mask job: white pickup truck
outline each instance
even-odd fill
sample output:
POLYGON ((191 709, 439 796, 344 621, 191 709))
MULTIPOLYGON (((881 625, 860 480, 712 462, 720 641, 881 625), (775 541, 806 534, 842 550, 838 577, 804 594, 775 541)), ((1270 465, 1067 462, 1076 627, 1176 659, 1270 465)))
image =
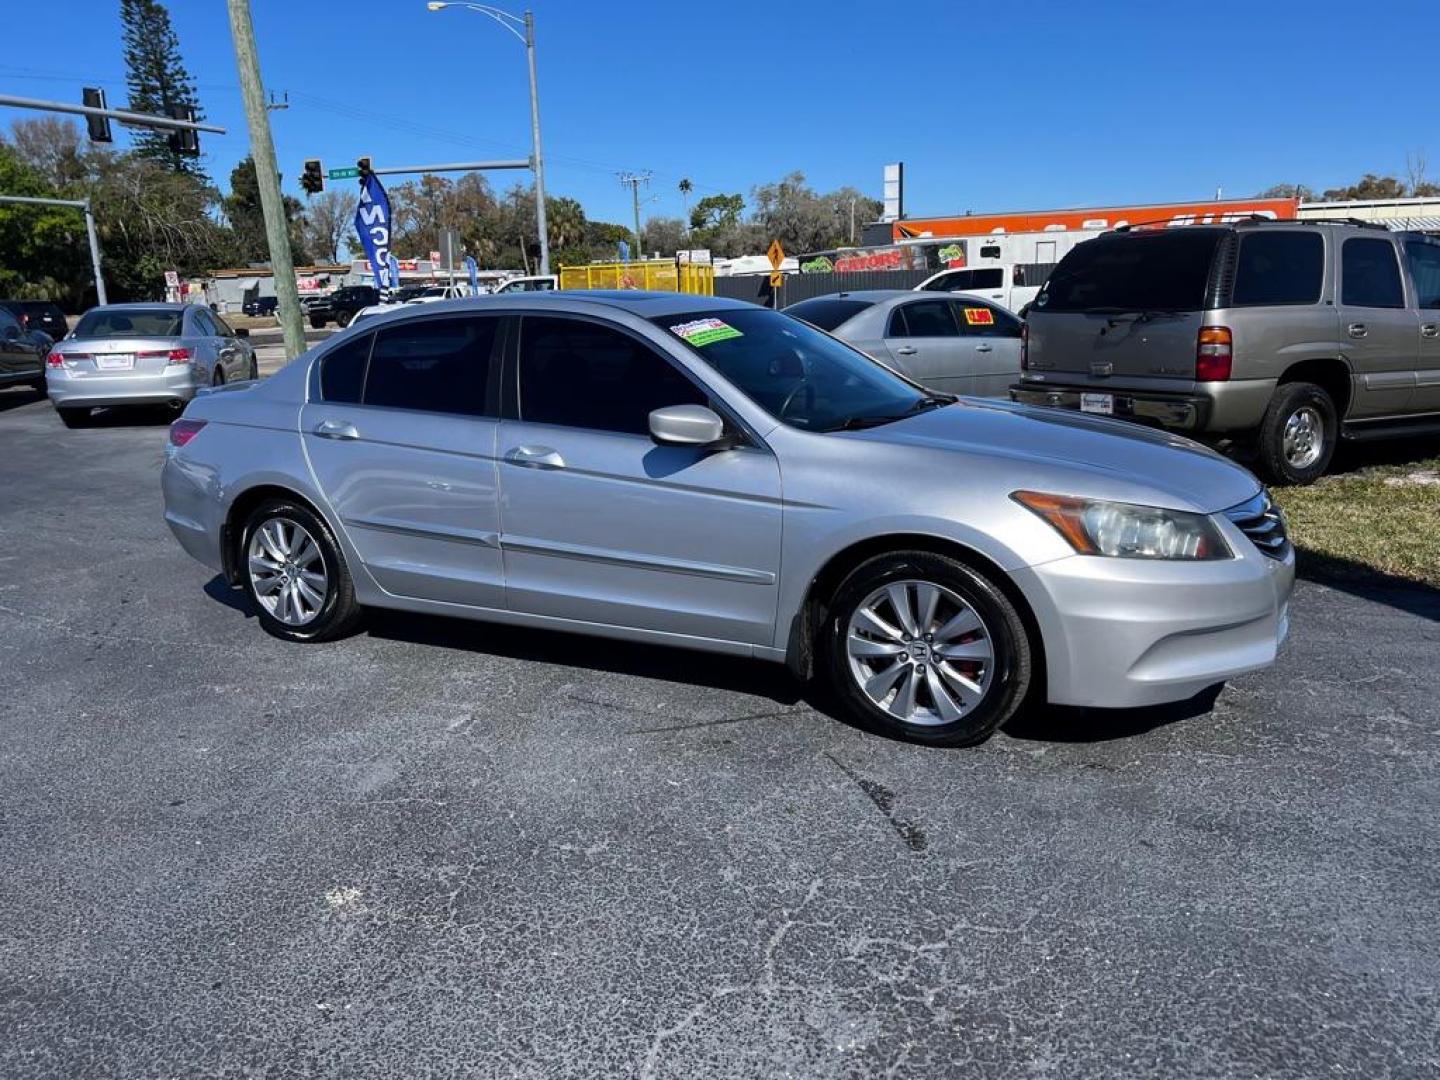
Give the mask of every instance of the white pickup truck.
POLYGON ((958 292, 997 302, 1012 312, 1017 313, 1037 296, 1043 282, 1031 284, 1015 280, 1017 271, 1023 275, 1023 269, 1010 264, 991 265, 942 270, 914 287, 916 291, 958 292))

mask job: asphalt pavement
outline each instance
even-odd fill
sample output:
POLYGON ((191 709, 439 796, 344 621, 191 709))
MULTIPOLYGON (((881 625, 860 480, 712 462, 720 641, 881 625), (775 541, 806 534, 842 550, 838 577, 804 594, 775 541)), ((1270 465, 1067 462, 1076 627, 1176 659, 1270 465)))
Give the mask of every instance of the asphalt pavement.
POLYGON ((158 481, 166 415, 101 416, 95 428, 67 432, 47 404, 19 390, 0 393, 0 1069, 3 1077, 672 1077, 1422 1077, 1440 1074, 1440 595, 1420 588, 1346 592, 1303 581, 1293 604, 1293 637, 1274 670, 1235 681, 1212 704, 1125 714, 1051 709, 968 751, 925 750, 863 734, 818 711, 776 666, 433 618, 375 614, 355 638, 300 647, 265 636, 244 599, 183 554, 162 523, 158 481))

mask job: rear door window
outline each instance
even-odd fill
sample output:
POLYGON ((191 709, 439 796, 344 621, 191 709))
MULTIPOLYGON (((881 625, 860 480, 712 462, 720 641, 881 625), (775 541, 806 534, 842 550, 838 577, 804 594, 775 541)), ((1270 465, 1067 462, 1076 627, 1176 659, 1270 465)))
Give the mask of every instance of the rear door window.
POLYGON ((487 416, 489 379, 499 317, 469 317, 410 320, 378 330, 364 383, 363 405, 475 416, 487 416))
POLYGON ((892 313, 889 337, 958 337, 958 329, 949 301, 937 299, 908 303, 899 307, 892 313))
POLYGON ((1427 310, 1440 309, 1440 244, 1417 240, 1410 240, 1405 243, 1406 256, 1417 297, 1417 307, 1427 310))
POLYGON ((826 297, 799 302, 786 308, 784 313, 803 320, 813 326, 826 331, 831 331, 872 305, 867 302, 858 300, 838 299, 826 297))
POLYGON ((1214 255, 1223 232, 1218 229, 1181 227, 1171 229, 1106 236, 1080 244, 1064 257, 1033 304, 1042 312, 1080 312, 1121 313, 1155 311, 1202 311, 1214 255))
POLYGON ((1381 308, 1405 308, 1404 292, 1394 246, 1388 239, 1372 238, 1352 238, 1345 241, 1342 248, 1342 303, 1347 306, 1381 308))
POLYGON ((1312 304, 1319 302, 1324 268, 1324 244, 1320 233, 1294 230, 1259 230, 1244 233, 1240 241, 1231 307, 1312 304))
POLYGON ((374 335, 363 335, 336 348, 325 355, 321 361, 320 384, 322 398, 328 402, 359 404, 361 400, 367 362, 373 341, 374 335))

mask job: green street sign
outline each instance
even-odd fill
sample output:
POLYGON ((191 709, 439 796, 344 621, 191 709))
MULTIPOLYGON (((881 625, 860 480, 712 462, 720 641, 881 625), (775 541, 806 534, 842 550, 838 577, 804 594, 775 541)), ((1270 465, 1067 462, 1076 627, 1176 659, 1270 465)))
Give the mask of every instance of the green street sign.
POLYGON ((331 180, 338 180, 358 178, 360 174, 360 170, 356 167, 332 169, 328 171, 327 178, 331 180))

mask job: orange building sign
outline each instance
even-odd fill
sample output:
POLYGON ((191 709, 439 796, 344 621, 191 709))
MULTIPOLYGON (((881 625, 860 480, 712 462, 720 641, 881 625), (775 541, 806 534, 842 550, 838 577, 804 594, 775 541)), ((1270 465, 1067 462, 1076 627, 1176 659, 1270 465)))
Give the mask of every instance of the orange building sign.
POLYGON ((1298 200, 1289 198, 1273 199, 1254 198, 1185 203, 1174 203, 909 219, 893 222, 892 237, 897 240, 927 236, 942 237, 1116 228, 1122 225, 1172 225, 1217 223, 1257 215, 1275 219, 1294 219, 1298 217, 1298 200))

